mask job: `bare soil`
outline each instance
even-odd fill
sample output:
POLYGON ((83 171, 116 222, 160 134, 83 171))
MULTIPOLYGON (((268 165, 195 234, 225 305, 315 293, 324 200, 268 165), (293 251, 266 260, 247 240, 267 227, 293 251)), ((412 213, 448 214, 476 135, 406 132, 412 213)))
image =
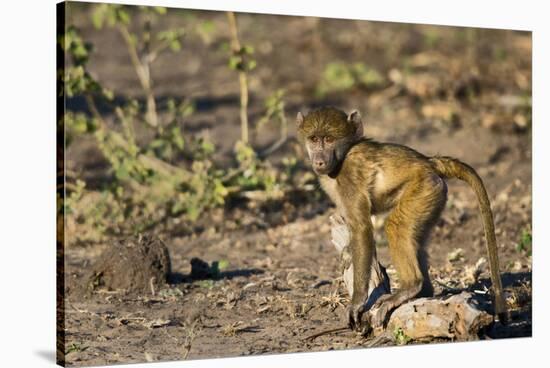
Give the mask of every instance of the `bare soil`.
MULTIPOLYGON (((67 364, 80 366, 165 360, 195 359, 364 347, 370 341, 351 332, 321 337, 309 343, 302 339, 322 329, 343 326, 349 298, 342 284, 337 253, 330 241, 329 216, 334 208, 319 190, 315 195, 266 204, 249 202, 211 211, 191 227, 174 220, 152 231, 169 250, 170 267, 162 250, 147 260, 149 266, 161 258, 164 265, 151 274, 148 265, 137 263, 136 258, 122 260, 120 239, 88 246, 68 246, 65 251, 67 364), (87 293, 81 291, 89 285, 90 275, 108 269, 123 282, 107 281, 87 293), (138 279, 130 274, 133 269, 145 272, 138 279)), ((363 114, 366 134, 377 140, 406 144, 427 155, 443 154, 457 157, 476 168, 486 184, 494 212, 501 269, 512 319, 507 326, 496 325, 481 334, 480 339, 531 336, 531 254, 518 246, 525 231, 530 233, 532 200, 531 129, 523 125, 514 101, 531 92, 531 34, 523 32, 461 29, 457 28, 325 19, 318 23, 310 18, 257 15, 237 15, 243 42, 255 45, 258 67, 251 75, 250 121, 257 121, 263 109, 262 99, 278 88, 287 88, 287 113, 290 121, 298 110, 330 103, 348 111, 357 107, 363 114), (366 62, 387 76, 392 69, 412 68, 416 81, 396 90, 392 84, 373 90, 359 88, 315 98, 314 90, 324 64, 335 59, 366 62), (425 39, 435 32, 439 35, 434 46, 425 39), (456 118, 448 119, 448 108, 456 108, 456 118), (473 97, 461 97, 465 84, 473 97), (470 38, 477 42, 475 47, 467 45, 470 38)), ((186 133, 209 134, 219 148, 217 161, 231 163, 231 148, 239 136, 238 89, 237 75, 226 67, 227 56, 220 46, 228 40, 224 13, 197 13, 215 22, 216 29, 208 45, 191 33, 179 54, 160 58, 152 71, 160 104, 169 96, 187 96, 198 101, 198 110, 185 123, 186 133)), ((475 290, 487 311, 491 311, 487 268, 483 268, 479 278, 473 277, 476 263, 487 254, 474 193, 463 183, 450 181, 448 205, 432 235, 429 247, 432 279, 437 295, 475 290)), ((90 66, 98 78, 121 95, 137 97, 138 83, 118 34, 113 29, 95 30, 89 20, 87 6, 76 8, 69 18, 96 47, 90 66)), ((107 165, 91 139, 83 138, 67 150, 67 168, 81 173, 92 188, 108 178, 107 165)), ((381 229, 377 224, 378 256, 387 269, 394 287, 399 285, 381 229)), ((252 142, 259 149, 278 139, 276 128, 267 126, 252 142)), ((284 156, 297 155, 306 164, 302 153, 291 142, 270 158, 275 164, 284 156)), ((180 14, 169 15, 159 28, 192 22, 180 14)), ((69 109, 84 109, 81 100, 68 101, 69 109)))

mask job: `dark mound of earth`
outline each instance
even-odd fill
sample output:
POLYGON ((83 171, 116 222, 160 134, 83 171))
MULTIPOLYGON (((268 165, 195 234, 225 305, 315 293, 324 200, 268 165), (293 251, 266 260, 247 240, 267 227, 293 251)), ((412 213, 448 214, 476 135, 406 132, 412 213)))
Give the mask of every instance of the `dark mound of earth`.
POLYGON ((146 236, 137 236, 114 243, 110 248, 106 249, 95 264, 87 282, 88 291, 100 289, 115 290, 124 290, 128 292, 147 293, 153 293, 164 286, 171 272, 171 263, 168 250, 164 243, 158 238, 146 236))

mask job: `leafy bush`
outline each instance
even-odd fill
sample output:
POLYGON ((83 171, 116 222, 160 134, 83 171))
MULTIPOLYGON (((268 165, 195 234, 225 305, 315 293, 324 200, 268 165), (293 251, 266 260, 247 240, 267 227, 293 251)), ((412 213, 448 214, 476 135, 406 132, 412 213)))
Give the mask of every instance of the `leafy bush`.
MULTIPOLYGON (((154 33, 151 29, 151 21, 168 13, 165 8, 140 7, 138 12, 130 12, 124 5, 96 4, 92 16, 92 22, 96 28, 108 27, 119 32, 125 42, 129 57, 142 88, 146 101, 142 103, 133 99, 115 98, 115 92, 105 89, 88 71, 87 64, 93 53, 93 46, 82 38, 76 26, 69 26, 58 40, 71 61, 59 78, 63 80, 64 97, 84 97, 89 112, 66 111, 63 120, 67 145, 72 144, 80 136, 92 137, 108 166, 110 178, 99 189, 91 190, 78 174, 67 182, 67 196, 58 211, 65 214, 67 238, 76 243, 101 242, 112 236, 143 232, 171 217, 179 217, 191 222, 196 221, 205 211, 224 205, 228 196, 271 199, 282 197, 287 186, 292 186, 292 176, 297 165, 295 158, 283 160, 284 170, 279 172, 266 160, 262 160, 247 141, 237 141, 234 152, 236 167, 225 169, 216 167, 213 160, 217 148, 207 137, 189 135, 182 131, 182 122, 194 113, 194 103, 187 99, 167 101, 163 115, 158 114, 156 99, 149 70, 153 62, 166 51, 177 53, 184 47, 185 30, 181 28, 167 29, 154 33), (132 33, 129 29, 139 29, 138 33, 132 33), (136 131, 141 132, 138 139, 136 131)), ((265 104, 266 112, 258 127, 271 120, 278 120, 281 125, 281 142, 286 139, 287 131, 283 97, 285 91, 279 90, 269 97, 265 104)), ((255 66, 252 46, 240 46, 236 34, 236 22, 232 22, 233 42, 239 45, 230 56, 229 65, 243 76, 255 66)), ((200 37, 207 37, 213 25, 201 23, 197 27, 200 37)), ((241 111, 247 107, 241 102, 241 111)), ((242 86, 246 93, 246 82, 242 86)))
POLYGON ((339 61, 328 63, 323 72, 321 81, 318 86, 317 93, 321 96, 331 92, 339 92, 358 87, 365 88, 377 88, 381 86, 385 83, 384 77, 375 69, 368 66, 363 63, 359 62, 351 64, 339 61))
POLYGON ((152 17, 166 15, 166 9, 141 7, 139 14, 145 19, 140 36, 130 32, 129 27, 134 20, 123 5, 99 4, 94 9, 92 19, 95 26, 99 28, 106 26, 118 29, 125 40, 128 52, 147 99, 145 107, 136 100, 115 104, 114 93, 105 89, 88 73, 87 66, 93 47, 82 39, 76 27, 70 25, 59 39, 60 45, 70 58, 70 64, 62 74, 65 97, 81 96, 85 98, 91 115, 80 112, 67 111, 63 119, 67 139, 66 143, 70 144, 80 135, 88 134, 94 137, 97 146, 110 166, 111 179, 100 192, 87 190, 84 181, 78 180, 72 185, 60 211, 64 212, 67 217, 68 238, 79 242, 90 242, 101 241, 109 235, 143 231, 161 221, 168 216, 183 214, 190 220, 195 220, 206 209, 223 204, 228 192, 220 179, 225 173, 214 168, 210 158, 215 148, 211 143, 203 139, 185 138, 181 128, 181 121, 193 113, 194 107, 191 101, 168 101, 164 120, 158 117, 155 98, 150 77, 146 71, 154 60, 165 50, 180 51, 183 29, 168 29, 153 35, 149 27, 152 17), (187 169, 172 164, 184 153, 188 139, 193 150, 193 161, 187 169), (108 104, 114 110, 114 121, 110 125, 98 107, 98 100, 108 104), (150 139, 140 144, 136 137, 137 125, 150 131, 150 139))

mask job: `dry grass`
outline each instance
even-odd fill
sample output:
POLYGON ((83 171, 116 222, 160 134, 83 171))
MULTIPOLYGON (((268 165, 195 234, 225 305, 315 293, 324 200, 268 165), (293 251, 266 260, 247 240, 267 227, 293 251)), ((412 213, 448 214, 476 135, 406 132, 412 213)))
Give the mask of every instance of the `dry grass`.
POLYGON ((338 290, 335 290, 332 292, 327 296, 325 296, 321 297, 321 306, 328 306, 328 307, 331 311, 332 312, 338 308, 339 307, 345 308, 345 304, 349 302, 348 298, 344 297, 338 290))

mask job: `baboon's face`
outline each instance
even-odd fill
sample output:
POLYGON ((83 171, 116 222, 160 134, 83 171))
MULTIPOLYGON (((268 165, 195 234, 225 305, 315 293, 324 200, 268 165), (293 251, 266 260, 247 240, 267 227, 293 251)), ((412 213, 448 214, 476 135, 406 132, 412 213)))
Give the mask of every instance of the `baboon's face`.
POLYGON ((312 135, 306 138, 306 149, 311 162, 312 168, 317 175, 324 175, 328 174, 334 170, 337 162, 335 146, 336 148, 336 141, 334 137, 329 135, 312 135))
POLYGON ((304 142, 314 172, 319 175, 327 175, 334 171, 343 159, 350 146, 358 137, 362 136, 362 124, 358 113, 354 112, 348 117, 344 112, 334 108, 324 108, 311 112, 304 117, 301 113, 298 113, 297 120, 297 126, 300 139, 304 142))

